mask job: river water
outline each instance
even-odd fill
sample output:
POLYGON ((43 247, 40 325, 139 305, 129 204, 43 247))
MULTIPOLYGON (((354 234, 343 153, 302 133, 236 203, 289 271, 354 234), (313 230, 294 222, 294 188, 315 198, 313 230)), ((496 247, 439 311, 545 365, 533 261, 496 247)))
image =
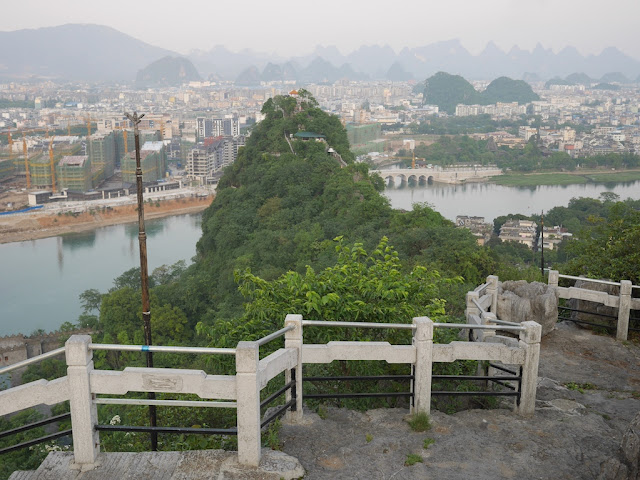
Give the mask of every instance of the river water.
MULTIPOLYGON (((65 321, 76 322, 81 310, 78 297, 84 290, 92 288, 105 292, 113 286, 113 279, 129 269, 139 266, 138 223, 105 227, 92 231, 30 241, 12 243, 0 245, 0 263, 2 270, 0 277, 0 336, 19 333, 30 334, 36 329, 55 330, 65 321)), ((195 245, 201 234, 201 214, 168 217, 146 221, 149 272, 161 265, 174 263, 179 260, 189 261, 195 254, 195 245)))
MULTIPOLYGON (((37 240, 0 245, 0 336, 18 333, 29 334, 37 329, 55 330, 65 321, 75 322, 81 312, 78 297, 84 290, 94 288, 105 293, 113 284, 113 279, 125 271, 139 265, 137 223, 106 227, 90 232, 37 240)), ((640 182, 605 186, 595 184, 525 188, 505 187, 492 184, 444 185, 436 184, 411 188, 390 188, 384 191, 394 208, 410 209, 413 203, 427 202, 448 219, 455 220, 456 215, 484 216, 488 223, 498 216, 510 213, 532 214, 561 205, 566 206, 570 198, 582 196, 596 198, 604 191, 616 192, 622 198, 640 198, 640 182)), ((201 214, 176 216, 147 221, 149 271, 163 264, 171 264, 182 259, 188 263, 195 253, 195 245, 201 234, 201 214)))
POLYGON ((602 192, 615 192, 623 200, 629 197, 636 199, 640 198, 640 182, 629 182, 622 184, 586 184, 558 186, 510 187, 487 183, 473 183, 461 185, 436 184, 403 188, 393 187, 385 189, 385 194, 390 200, 393 207, 410 210, 413 203, 427 203, 444 216, 454 222, 456 215, 483 216, 486 222, 491 222, 496 217, 512 213, 518 213, 526 215, 539 214, 542 210, 547 211, 556 206, 566 206, 571 198, 578 197, 598 198, 602 192))

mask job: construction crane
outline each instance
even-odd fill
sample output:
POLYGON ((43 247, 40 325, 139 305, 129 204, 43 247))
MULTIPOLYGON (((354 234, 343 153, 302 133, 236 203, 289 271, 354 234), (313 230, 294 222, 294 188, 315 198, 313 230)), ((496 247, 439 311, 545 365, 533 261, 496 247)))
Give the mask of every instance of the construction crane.
POLYGON ((23 133, 23 150, 25 166, 26 178, 27 189, 31 188, 31 183, 29 166, 28 157, 28 150, 25 136, 24 135, 24 130, 23 133))
MULTIPOLYGON (((394 160, 396 159, 401 160, 407 160, 411 159, 412 161, 411 169, 415 169, 416 167, 416 160, 415 153, 414 151, 412 156, 397 156, 390 158, 394 160)), ((425 161, 427 159, 421 158, 416 159, 425 161)))
POLYGON ((87 125, 86 123, 87 129, 87 137, 91 136, 91 118, 89 114, 86 118, 87 125))
POLYGON ((54 161, 53 144, 55 136, 52 136, 49 143, 49 151, 50 167, 51 171, 52 187, 52 191, 55 195, 56 191, 56 187, 55 170, 54 161))

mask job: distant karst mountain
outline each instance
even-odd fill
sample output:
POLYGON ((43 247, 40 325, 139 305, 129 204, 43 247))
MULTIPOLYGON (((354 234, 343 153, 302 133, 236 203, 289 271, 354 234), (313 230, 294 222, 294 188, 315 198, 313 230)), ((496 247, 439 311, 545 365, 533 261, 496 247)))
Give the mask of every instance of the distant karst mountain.
POLYGON ((179 86, 190 81, 194 81, 201 80, 199 73, 191 62, 187 59, 183 57, 175 57, 167 56, 152 63, 138 72, 135 82, 136 86, 141 87, 162 87, 179 86))
POLYGON ((0 51, 0 79, 17 80, 35 77, 65 80, 99 81, 133 81, 140 67, 168 55, 177 55, 170 51, 150 45, 109 27, 97 25, 70 24, 62 26, 4 32, 0 32, 0 44, 4 46, 0 51))
POLYGON ((451 114, 455 113, 456 104, 464 104, 468 105, 475 104, 485 105, 500 102, 510 102, 527 103, 539 99, 538 95, 534 93, 529 84, 521 80, 514 80, 507 77, 500 77, 492 81, 483 92, 479 92, 466 80, 462 76, 449 74, 444 72, 439 72, 426 80, 422 85, 424 92, 424 102, 428 104, 437 105, 441 110, 451 114))
MULTIPOLYGON (((350 53, 343 54, 334 46, 318 46, 311 54, 290 58, 247 50, 233 52, 220 45, 210 50, 193 52, 187 57, 205 78, 235 80, 241 73, 246 82, 250 79, 243 73, 253 65, 258 71, 260 81, 291 80, 306 82, 318 82, 346 78, 352 80, 372 78, 398 81, 410 78, 427 78, 441 70, 473 79, 488 79, 501 76, 544 80, 555 77, 563 78, 575 72, 582 72, 590 78, 597 79, 610 72, 618 72, 621 76, 602 79, 603 82, 625 83, 622 78, 635 79, 640 75, 640 62, 613 47, 606 48, 598 55, 582 55, 576 48, 569 46, 556 53, 539 45, 530 51, 514 46, 507 53, 491 42, 477 55, 473 55, 463 47, 459 40, 453 39, 422 46, 403 49, 397 52, 389 46, 370 45, 362 46, 350 53)), ((70 24, 62 26, 0 33, 0 42, 6 47, 0 50, 0 79, 15 80, 30 78, 44 78, 87 81, 133 81, 141 65, 147 65, 166 56, 178 56, 175 52, 155 47, 106 26, 70 24)))

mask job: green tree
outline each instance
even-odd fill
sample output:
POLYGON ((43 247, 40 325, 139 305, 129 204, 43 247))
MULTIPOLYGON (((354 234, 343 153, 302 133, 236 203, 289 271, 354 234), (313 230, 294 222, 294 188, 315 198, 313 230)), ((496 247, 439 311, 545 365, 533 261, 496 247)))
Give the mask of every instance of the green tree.
POLYGON ((640 252, 637 247, 640 243, 640 211, 623 202, 619 202, 610 206, 607 218, 595 217, 590 218, 590 227, 580 232, 577 238, 570 242, 567 246, 567 252, 570 258, 566 268, 567 272, 576 275, 585 275, 591 278, 607 278, 616 281, 623 279, 631 280, 636 285, 640 280, 640 252))

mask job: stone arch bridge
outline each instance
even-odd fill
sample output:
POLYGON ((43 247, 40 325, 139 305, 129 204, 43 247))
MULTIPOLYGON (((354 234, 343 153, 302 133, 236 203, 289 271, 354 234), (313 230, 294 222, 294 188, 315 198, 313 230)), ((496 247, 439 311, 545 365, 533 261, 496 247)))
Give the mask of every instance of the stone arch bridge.
POLYGON ((502 170, 495 166, 469 166, 453 168, 446 168, 435 166, 412 169, 402 169, 372 170, 369 172, 379 174, 384 180, 387 185, 394 185, 405 184, 409 182, 417 184, 429 184, 434 182, 438 183, 457 184, 482 181, 492 176, 502 175, 502 170))

